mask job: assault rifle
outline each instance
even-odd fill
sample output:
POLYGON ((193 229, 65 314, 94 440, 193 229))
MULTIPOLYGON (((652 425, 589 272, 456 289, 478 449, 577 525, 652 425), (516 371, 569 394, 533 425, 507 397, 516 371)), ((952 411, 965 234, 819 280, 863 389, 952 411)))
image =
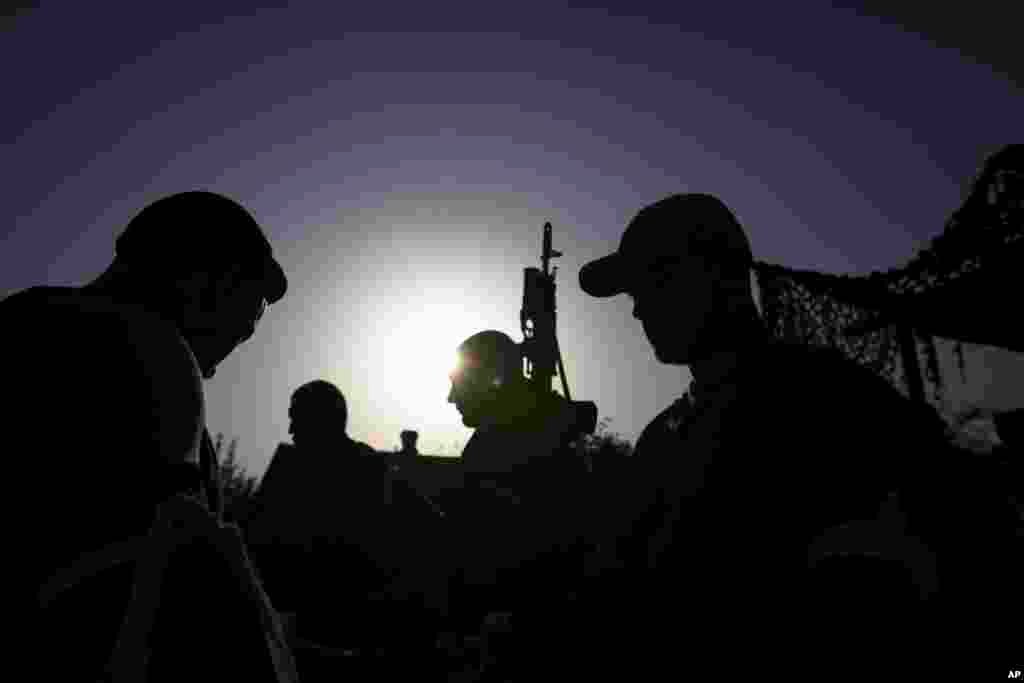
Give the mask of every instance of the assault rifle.
POLYGON ((521 329, 524 337, 521 347, 524 363, 524 373, 529 383, 539 392, 545 394, 552 393, 552 381, 556 373, 560 379, 564 399, 568 401, 575 415, 573 432, 579 446, 582 435, 594 433, 597 421, 597 405, 592 401, 572 401, 556 331, 555 278, 558 267, 550 268, 550 261, 563 255, 552 248, 552 227, 549 221, 543 225, 541 268, 529 267, 524 269, 523 301, 520 316, 521 329))

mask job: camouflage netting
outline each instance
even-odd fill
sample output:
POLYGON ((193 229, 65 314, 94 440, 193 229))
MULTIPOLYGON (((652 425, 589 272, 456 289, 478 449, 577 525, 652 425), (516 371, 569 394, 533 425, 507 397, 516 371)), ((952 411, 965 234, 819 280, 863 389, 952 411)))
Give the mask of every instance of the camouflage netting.
MULTIPOLYGON (((990 302, 973 300, 979 293, 997 298, 1019 290, 1017 266, 1024 261, 1024 145, 1008 145, 990 158, 973 184, 968 198, 947 222, 944 231, 903 268, 861 276, 832 275, 762 263, 755 264, 765 322, 780 340, 839 349, 844 355, 880 374, 905 394, 910 391, 896 335, 900 324, 913 328, 919 358, 923 357, 923 374, 933 401, 941 402, 943 386, 934 334, 927 315, 908 322, 893 310, 912 310, 907 301, 922 302, 926 296, 936 312, 941 311, 943 335, 957 341, 955 349, 961 373, 965 372, 961 339, 973 339, 966 315, 957 335, 957 311, 970 307, 991 306, 990 302)), ((1014 315, 1006 315, 1006 327, 993 330, 983 343, 1019 349, 1022 342, 1013 322, 1014 315)))
POLYGON ((831 275, 810 271, 796 270, 765 263, 757 263, 755 269, 759 284, 763 317, 768 327, 778 339, 791 342, 838 349, 847 357, 883 376, 899 389, 904 390, 900 360, 892 326, 887 326, 877 331, 857 336, 846 335, 845 331, 855 325, 869 322, 877 309, 866 303, 859 305, 851 302, 840 293, 853 293, 859 299, 866 292, 885 285, 878 273, 867 277, 831 275))

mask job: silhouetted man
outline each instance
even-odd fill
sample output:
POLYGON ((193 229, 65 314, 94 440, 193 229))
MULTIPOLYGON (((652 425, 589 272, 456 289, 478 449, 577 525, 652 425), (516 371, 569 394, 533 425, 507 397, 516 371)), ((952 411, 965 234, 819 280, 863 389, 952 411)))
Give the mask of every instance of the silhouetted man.
POLYGON ((402 444, 402 448, 400 452, 402 455, 413 456, 419 455, 417 448, 417 443, 419 434, 414 430, 404 430, 400 433, 400 437, 402 444))
POLYGON ((296 611, 298 632, 313 641, 347 647, 376 648, 417 638, 433 642, 423 628, 430 619, 426 612, 442 609, 437 603, 445 599, 439 577, 431 574, 431 539, 438 535, 436 511, 411 488, 393 477, 384 460, 368 445, 347 435, 348 407, 344 395, 333 383, 315 379, 294 390, 288 411, 293 444, 280 444, 258 488, 260 511, 251 531, 271 597, 283 609, 296 611))
POLYGON ((283 544, 311 549, 318 541, 332 539, 344 532, 344 525, 352 523, 351 515, 344 514, 365 505, 386 505, 391 497, 386 478, 375 476, 368 482, 366 476, 379 474, 380 469, 373 460, 375 453, 369 445, 350 438, 347 433, 348 409, 343 393, 334 385, 324 380, 314 380, 298 388, 292 395, 289 410, 289 430, 294 442, 279 444, 262 479, 257 493, 261 511, 257 530, 261 537, 276 540, 283 544))
MULTIPOLYGON (((391 501, 390 480, 384 475, 371 447, 347 435, 348 409, 343 393, 332 383, 317 379, 299 387, 292 395, 289 408, 289 432, 294 442, 279 444, 257 490, 260 512, 250 531, 271 597, 284 609, 298 611, 304 631, 318 640, 330 641, 319 629, 309 627, 319 616, 320 606, 327 612, 338 611, 340 594, 350 601, 379 589, 382 581, 373 562, 380 557, 372 546, 379 536, 380 514, 391 501)), ((344 638, 347 619, 337 619, 338 637, 344 638)))
POLYGON ((27 665, 38 680, 100 680, 117 642, 125 655, 116 661, 146 667, 147 680, 241 677, 251 680, 278 680, 261 625, 252 612, 254 584, 238 583, 247 570, 240 545, 227 554, 217 543, 230 537, 207 512, 177 494, 199 490, 198 462, 205 417, 201 379, 212 377, 218 364, 253 333, 267 306, 283 297, 288 283, 259 224, 238 202, 210 192, 188 192, 164 197, 141 210, 116 240, 116 258, 98 278, 82 287, 32 287, 0 302, 0 319, 4 324, 5 392, 8 398, 6 439, 16 457, 12 487, 26 486, 36 493, 20 523, 15 557, 42 606, 33 622, 33 643, 43 650, 27 665), (141 541, 149 532, 159 505, 175 502, 164 514, 178 517, 183 532, 203 532, 171 553, 154 591, 136 569, 154 557, 141 541), (152 623, 152 634, 120 633, 129 604, 139 611, 129 623, 152 623), (235 646, 252 649, 242 666, 222 654, 235 646))
POLYGON ((617 252, 583 266, 580 287, 597 298, 626 293, 659 362, 688 366, 694 379, 687 393, 647 425, 636 444, 631 477, 622 481, 632 503, 619 511, 620 525, 613 533, 623 571, 595 600, 594 609, 606 612, 596 629, 608 632, 607 652, 625 652, 630 667, 652 659, 679 672, 716 663, 748 662, 753 670, 797 670, 812 656, 826 651, 879 665, 885 658, 881 650, 901 651, 905 634, 921 624, 937 585, 932 552, 906 528, 890 494, 909 482, 918 461, 942 449, 942 424, 930 408, 911 404, 881 379, 832 352, 773 343, 759 317, 750 286, 751 249, 743 230, 731 211, 717 197, 682 193, 644 207, 627 226, 617 252), (635 626, 670 621, 671 628, 635 626))
MULTIPOLYGON (((461 568, 458 604, 453 608, 463 620, 462 628, 475 628, 488 612, 512 611, 517 640, 544 626, 553 627, 565 607, 566 595, 572 590, 580 568, 576 553, 580 530, 575 503, 565 499, 579 492, 584 466, 567 446, 574 438, 574 416, 569 404, 553 392, 540 394, 523 378, 521 348, 505 334, 489 330, 470 336, 458 349, 460 362, 453 376, 448 400, 461 412, 463 424, 475 430, 462 453, 464 485, 452 512, 456 522, 461 568)), ((538 633, 531 644, 518 652, 519 663, 531 661, 548 642, 538 633)))
POLYGON ((264 519, 277 536, 303 544, 319 536, 333 535, 339 530, 337 493, 344 487, 350 486, 363 458, 372 457, 376 454, 369 445, 352 439, 347 433, 348 412, 347 403, 342 393, 335 385, 323 380, 314 380, 296 389, 291 398, 289 410, 289 430, 294 444, 280 444, 261 481, 258 492, 264 519))

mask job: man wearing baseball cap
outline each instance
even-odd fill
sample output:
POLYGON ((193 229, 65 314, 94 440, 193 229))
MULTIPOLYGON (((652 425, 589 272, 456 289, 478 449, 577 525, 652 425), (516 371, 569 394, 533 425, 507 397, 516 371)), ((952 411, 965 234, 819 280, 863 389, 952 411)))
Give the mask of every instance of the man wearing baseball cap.
POLYGON ((606 572, 599 599, 611 623, 631 623, 630 634, 614 631, 634 667, 643 656, 673 656, 672 665, 681 670, 727 656, 763 672, 782 665, 791 673, 806 664, 807 651, 817 647, 848 655, 856 645, 868 647, 868 661, 897 642, 887 638, 920 619, 935 585, 927 554, 893 522, 870 525, 868 548, 851 546, 850 553, 873 561, 843 563, 839 573, 815 572, 821 558, 807 555, 815 540, 852 520, 877 518, 889 493, 907 482, 909 454, 941 447, 942 424, 930 408, 913 405, 878 377, 830 351, 775 343, 762 323, 751 290, 752 253, 748 239, 733 212, 719 199, 705 193, 671 195, 640 210, 626 228, 617 251, 583 266, 578 277, 583 291, 598 298, 627 294, 658 361, 688 366, 694 379, 685 395, 651 421, 637 441, 631 479, 625 483, 618 530, 608 530, 619 570, 606 572), (890 613, 887 621, 855 636, 852 622, 867 617, 884 602, 890 613), (678 628, 642 627, 671 618, 678 628), (788 615, 799 625, 783 631, 778 626, 788 615))
MULTIPOLYGON (((197 464, 206 434, 202 378, 212 378, 218 364, 253 333, 268 304, 282 299, 288 284, 261 227, 247 210, 235 201, 213 192, 193 191, 162 197, 138 212, 117 239, 115 259, 99 277, 82 287, 32 287, 0 301, 7 372, 4 383, 9 397, 7 437, 16 470, 12 484, 38 494, 37 504, 28 509, 13 556, 22 560, 39 599, 31 642, 42 649, 30 663, 38 678, 104 680, 115 651, 128 653, 123 662, 147 660, 169 679, 239 676, 248 680, 278 680, 279 668, 267 650, 260 621, 245 611, 253 605, 224 560, 202 542, 172 555, 158 593, 160 609, 152 637, 144 646, 118 650, 127 613, 148 601, 146 592, 133 596, 148 537, 158 510, 200 490, 202 475, 197 464), (215 652, 238 646, 254 649, 242 670, 215 652), (196 672, 196 661, 205 658, 208 676, 196 672), (188 630, 188 649, 173 641, 188 630), (208 613, 187 615, 200 604, 211 608, 208 613), (239 639, 232 647, 220 642, 222 636, 239 639)), ((197 519, 211 517, 205 529, 219 529, 214 516, 204 510, 197 519)))

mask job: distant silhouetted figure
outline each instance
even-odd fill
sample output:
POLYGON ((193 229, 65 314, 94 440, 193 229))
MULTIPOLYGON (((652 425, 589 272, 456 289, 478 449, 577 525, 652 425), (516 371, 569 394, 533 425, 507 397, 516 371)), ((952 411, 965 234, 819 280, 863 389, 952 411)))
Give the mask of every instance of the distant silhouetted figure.
POLYGON ((718 198, 704 194, 680 194, 644 207, 626 227, 618 251, 584 266, 579 275, 582 289, 597 298, 626 293, 659 362, 688 366, 694 378, 688 392, 646 426, 621 477, 628 503, 618 508, 614 562, 591 598, 594 649, 624 655, 610 658, 628 667, 670 667, 673 679, 717 661, 726 667, 738 657, 762 670, 799 671, 813 654, 849 665, 881 666, 893 654, 907 658, 908 638, 920 636, 938 586, 933 552, 908 525, 892 492, 908 490, 927 462, 945 448, 941 422, 931 408, 910 403, 879 377, 830 351, 774 343, 761 322, 750 288, 751 249, 739 221, 718 198))
MULTIPOLYGON (((259 485, 258 496, 262 512, 260 518, 263 532, 290 544, 306 545, 320 538, 334 537, 340 531, 342 505, 359 504, 350 497, 340 502, 338 493, 365 494, 368 499, 374 497, 368 489, 360 490, 361 481, 357 482, 361 471, 377 471, 373 464, 364 460, 376 457, 370 445, 351 439, 347 433, 348 409, 344 396, 336 386, 324 380, 315 380, 301 386, 293 393, 289 408, 290 432, 294 444, 279 444, 259 485)), ((374 490, 380 500, 387 501, 387 494, 374 490)), ((378 487, 386 482, 377 478, 378 487)))
POLYGON ((348 407, 342 392, 334 385, 324 380, 315 380, 296 388, 289 405, 289 430, 294 442, 279 444, 257 490, 259 513, 249 529, 271 597, 284 609, 300 612, 303 623, 309 625, 311 607, 319 603, 336 610, 338 586, 364 594, 375 577, 369 545, 375 538, 379 512, 390 503, 390 484, 375 462, 375 453, 369 445, 350 438, 347 433, 348 407))
POLYGON ((577 544, 580 534, 577 505, 569 499, 578 494, 584 465, 567 446, 574 437, 574 415, 569 403, 553 392, 541 394, 523 378, 521 348, 502 332, 490 330, 473 335, 459 346, 460 364, 452 376, 452 386, 448 399, 461 412, 463 424, 475 430, 462 453, 464 485, 452 507, 461 559, 455 611, 465 629, 477 626, 488 612, 515 612, 516 638, 531 638, 517 653, 521 663, 544 657, 540 649, 551 644, 546 629, 555 627, 580 568, 577 544))
POLYGON ((291 397, 289 416, 293 444, 280 444, 258 488, 259 513, 250 530, 259 563, 272 599, 285 610, 297 612, 297 631, 312 641, 338 646, 376 648, 392 640, 408 644, 409 637, 430 638, 423 630, 424 610, 437 607, 438 595, 423 595, 437 587, 441 579, 431 572, 430 548, 431 536, 439 523, 428 503, 392 476, 384 460, 370 446, 347 435, 348 405, 341 391, 329 381, 315 380, 298 387, 291 397), (422 631, 414 636, 408 630, 415 626, 422 631))
POLYGON ((218 364, 253 333, 267 306, 283 297, 288 283, 259 224, 239 203, 210 192, 185 192, 160 199, 140 211, 117 238, 114 262, 96 279, 81 287, 32 287, 0 302, 5 359, 5 438, 14 468, 12 486, 34 491, 7 558, 28 575, 26 584, 40 605, 31 619, 30 677, 39 680, 287 680, 289 652, 266 646, 275 638, 272 614, 247 563, 240 537, 201 505, 200 444, 206 439, 202 378, 212 377, 218 364), (246 657, 225 656, 232 650, 246 650, 246 657))
POLYGON ((417 431, 413 430, 404 430, 400 433, 400 437, 402 444, 401 455, 414 456, 420 455, 417 449, 417 443, 419 435, 417 431))

